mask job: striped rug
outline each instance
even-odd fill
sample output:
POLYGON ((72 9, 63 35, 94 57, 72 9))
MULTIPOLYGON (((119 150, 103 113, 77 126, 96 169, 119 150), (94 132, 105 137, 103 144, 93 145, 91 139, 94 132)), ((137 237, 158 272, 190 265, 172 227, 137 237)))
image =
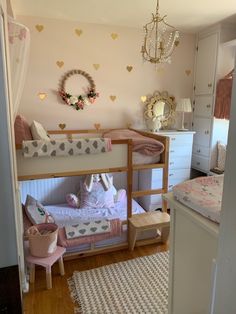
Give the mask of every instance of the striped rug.
POLYGON ((90 270, 79 272, 76 271, 68 281, 73 301, 79 306, 75 309, 75 313, 92 314, 132 314, 145 313, 162 314, 167 313, 168 305, 168 252, 164 252, 148 256, 142 257, 97 268, 90 270))

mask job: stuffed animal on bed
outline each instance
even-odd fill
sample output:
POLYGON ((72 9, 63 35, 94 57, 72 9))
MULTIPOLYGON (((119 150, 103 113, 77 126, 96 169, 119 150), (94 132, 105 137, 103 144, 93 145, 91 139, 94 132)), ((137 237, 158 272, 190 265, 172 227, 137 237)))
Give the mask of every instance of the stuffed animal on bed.
POLYGON ((84 181, 81 182, 80 189, 78 196, 71 193, 66 195, 66 200, 69 206, 76 208, 110 208, 114 207, 116 201, 117 202, 124 201, 126 197, 126 191, 123 189, 117 191, 113 184, 113 176, 106 173, 100 174, 92 174, 85 177, 84 181))

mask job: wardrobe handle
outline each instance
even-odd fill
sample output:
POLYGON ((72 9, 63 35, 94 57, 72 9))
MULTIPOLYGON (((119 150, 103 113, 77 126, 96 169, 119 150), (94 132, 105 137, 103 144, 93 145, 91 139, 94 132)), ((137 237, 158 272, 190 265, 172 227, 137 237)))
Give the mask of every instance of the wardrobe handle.
POLYGON ((170 153, 174 153, 176 151, 172 150, 171 149, 170 153))
POLYGON ((172 188, 173 186, 174 185, 169 185, 169 188, 172 188))
POLYGON ((208 87, 211 88, 212 87, 212 83, 208 83, 208 87))
POLYGON ((200 162, 195 163, 198 165, 200 165, 200 162))
POLYGON ((200 153, 202 151, 199 149, 198 148, 197 153, 200 153))
POLYGON ((177 139, 173 137, 173 138, 170 139, 173 140, 173 141, 177 139))
POLYGON ((168 163, 171 165, 172 165, 175 163, 173 162, 168 163))
POLYGON ((205 106, 208 108, 210 108, 212 106, 209 104, 205 106))
POLYGON ((204 133, 207 135, 208 133, 209 135, 209 131, 207 129, 204 133))
POLYGON ((169 175, 169 176, 173 176, 175 174, 172 173, 170 174, 169 175))

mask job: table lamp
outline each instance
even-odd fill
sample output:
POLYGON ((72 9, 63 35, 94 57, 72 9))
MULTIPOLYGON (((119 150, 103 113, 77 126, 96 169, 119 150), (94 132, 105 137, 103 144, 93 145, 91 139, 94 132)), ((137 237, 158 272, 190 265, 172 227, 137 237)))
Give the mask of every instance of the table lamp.
POLYGON ((186 131, 189 129, 184 128, 184 113, 187 112, 192 112, 191 102, 189 98, 182 98, 177 102, 176 111, 177 112, 182 112, 181 127, 181 128, 177 130, 180 131, 186 131))

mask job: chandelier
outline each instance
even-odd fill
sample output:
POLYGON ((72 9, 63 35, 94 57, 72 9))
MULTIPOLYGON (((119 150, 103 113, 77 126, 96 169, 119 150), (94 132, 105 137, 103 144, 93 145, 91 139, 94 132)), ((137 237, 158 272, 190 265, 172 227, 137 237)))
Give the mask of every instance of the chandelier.
POLYGON ((162 63, 171 63, 171 56, 173 52, 175 47, 179 44, 179 31, 165 21, 166 16, 161 17, 159 13, 159 0, 157 0, 156 13, 152 15, 152 20, 144 26, 144 42, 141 51, 144 61, 148 61, 155 64, 162 63))

